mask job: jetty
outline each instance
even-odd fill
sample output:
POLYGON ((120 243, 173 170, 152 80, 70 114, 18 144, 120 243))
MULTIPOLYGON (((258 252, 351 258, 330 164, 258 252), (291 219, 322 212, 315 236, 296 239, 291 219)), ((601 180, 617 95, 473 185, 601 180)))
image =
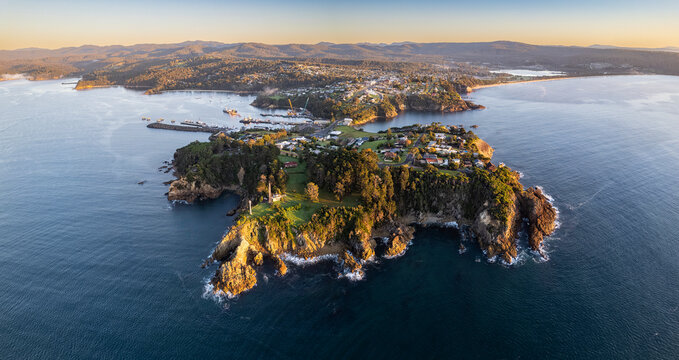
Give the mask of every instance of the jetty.
POLYGON ((216 127, 196 125, 180 125, 168 124, 156 122, 157 123, 149 123, 146 128, 160 129, 180 131, 195 132, 200 132, 217 133, 221 131, 227 131, 230 129, 223 127, 216 127))

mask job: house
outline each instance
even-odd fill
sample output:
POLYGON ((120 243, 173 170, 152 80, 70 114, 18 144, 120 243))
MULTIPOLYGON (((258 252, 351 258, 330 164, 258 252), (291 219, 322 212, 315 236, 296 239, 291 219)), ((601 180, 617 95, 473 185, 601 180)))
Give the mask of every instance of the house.
POLYGON ((284 165, 285 168, 293 168, 298 166, 298 163, 294 161, 288 161, 290 162, 285 162, 284 165))
POLYGON ((476 160, 474 163, 474 165, 480 168, 485 168, 485 164, 484 162, 480 160, 476 160))
POLYGON ((437 140, 444 140, 446 138, 447 134, 441 133, 435 133, 434 135, 437 140))
POLYGON ((282 141, 275 144, 275 146, 279 148, 281 150, 285 148, 286 148, 292 144, 290 141, 282 141))
POLYGON ((384 159, 387 160, 392 161, 397 159, 398 157, 399 156, 395 153, 390 151, 388 151, 384 153, 384 159))
POLYGON ((330 130, 329 135, 334 136, 338 136, 342 134, 342 131, 334 130, 336 131, 331 131, 330 130))
POLYGON ((344 118, 341 122, 342 125, 347 126, 352 125, 350 124, 354 121, 350 118, 344 118))

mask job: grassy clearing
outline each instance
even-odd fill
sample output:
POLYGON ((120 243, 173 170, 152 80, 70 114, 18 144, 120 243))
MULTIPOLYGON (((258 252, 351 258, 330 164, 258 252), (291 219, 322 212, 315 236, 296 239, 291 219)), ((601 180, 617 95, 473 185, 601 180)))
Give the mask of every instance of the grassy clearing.
POLYGON ((278 158, 278 160, 282 163, 294 161, 295 162, 299 162, 299 159, 289 156, 283 155, 279 155, 278 158))
MULTIPOLYGON (((336 207, 341 206, 353 207, 358 205, 359 200, 357 195, 351 195, 346 197, 341 201, 336 201, 333 196, 325 191, 321 190, 319 196, 319 202, 312 202, 302 193, 287 193, 283 200, 278 203, 283 209, 288 209, 288 216, 294 226, 299 226, 311 220, 312 215, 320 208, 324 206, 336 207), (300 209, 291 209, 298 205, 300 203, 300 209)), ((273 211, 268 203, 263 202, 253 207, 253 217, 258 217, 269 214, 273 211)))
MULTIPOLYGON (((346 197, 341 201, 337 201, 332 194, 322 189, 319 192, 319 202, 311 202, 304 193, 304 190, 308 181, 306 174, 306 163, 300 163, 298 167, 285 170, 288 175, 288 179, 285 197, 278 204, 285 209, 289 209, 288 215, 294 226, 298 226, 310 221, 313 214, 323 205, 332 207, 345 206, 352 207, 358 205, 359 200, 357 195, 351 195, 346 197), (292 210, 292 208, 299 204, 301 208, 292 210)), ((253 207, 252 212, 252 217, 259 217, 272 213, 271 207, 268 203, 264 202, 253 207)), ((287 160, 288 157, 283 156, 279 156, 279 161, 297 161, 298 159, 287 160)))
POLYGON ((304 161, 294 168, 290 168, 285 170, 288 175, 288 180, 286 190, 287 194, 294 193, 303 194, 307 181, 306 169, 307 165, 304 161))
POLYGON ((349 126, 338 126, 333 130, 342 131, 342 134, 338 137, 349 138, 371 137, 369 136, 377 137, 381 137, 385 134, 380 134, 367 132, 355 129, 349 126))
POLYGON ((377 147, 388 142, 388 140, 384 139, 380 139, 382 140, 368 141, 363 143, 359 148, 359 150, 367 149, 371 149, 372 151, 377 152, 377 147))

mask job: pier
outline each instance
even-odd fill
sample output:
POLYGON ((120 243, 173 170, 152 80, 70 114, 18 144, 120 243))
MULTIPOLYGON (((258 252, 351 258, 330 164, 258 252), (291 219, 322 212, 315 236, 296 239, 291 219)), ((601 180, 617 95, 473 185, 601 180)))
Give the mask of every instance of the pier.
POLYGON ((201 132, 216 133, 222 131, 227 131, 229 128, 218 127, 214 127, 190 125, 181 125, 167 124, 156 122, 147 124, 147 128, 160 129, 180 131, 195 132, 201 132))

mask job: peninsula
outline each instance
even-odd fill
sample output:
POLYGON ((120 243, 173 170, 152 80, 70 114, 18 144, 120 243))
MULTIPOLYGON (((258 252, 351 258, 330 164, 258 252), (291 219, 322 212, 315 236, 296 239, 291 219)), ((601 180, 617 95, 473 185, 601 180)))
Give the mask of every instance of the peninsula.
POLYGON ((495 74, 472 66, 460 67, 444 67, 423 63, 375 61, 319 60, 232 59, 208 57, 200 57, 189 59, 167 61, 157 65, 137 64, 96 71, 83 75, 76 85, 76 89, 83 90, 105 86, 119 85, 134 89, 144 90, 146 94, 154 94, 170 90, 198 89, 203 90, 225 90, 245 94, 257 94, 251 105, 267 109, 287 109, 290 117, 333 119, 352 118, 354 125, 362 124, 379 117, 392 118, 404 111, 451 112, 484 108, 460 97, 475 86, 517 79, 505 74, 495 74), (484 80, 474 77, 480 72, 488 76, 484 80))
POLYGON ((258 269, 266 263, 273 265, 281 276, 287 273, 286 259, 297 257, 308 259, 332 255, 341 266, 343 276, 362 276, 362 267, 377 256, 394 257, 404 254, 415 230, 414 225, 457 225, 489 256, 510 263, 516 258, 518 232, 526 230, 532 250, 541 251, 542 238, 553 233, 556 211, 538 188, 523 189, 517 173, 502 164, 495 165, 491 161, 493 150, 487 143, 462 127, 435 124, 392 128, 381 133, 370 133, 345 125, 336 125, 329 131, 309 133, 251 130, 227 134, 222 132, 212 135, 208 142, 194 142, 176 151, 173 165, 178 178, 169 185, 168 200, 192 201, 218 198, 225 191, 237 192, 242 199, 235 222, 203 266, 219 264, 211 281, 215 293, 235 296, 257 285, 258 269))

